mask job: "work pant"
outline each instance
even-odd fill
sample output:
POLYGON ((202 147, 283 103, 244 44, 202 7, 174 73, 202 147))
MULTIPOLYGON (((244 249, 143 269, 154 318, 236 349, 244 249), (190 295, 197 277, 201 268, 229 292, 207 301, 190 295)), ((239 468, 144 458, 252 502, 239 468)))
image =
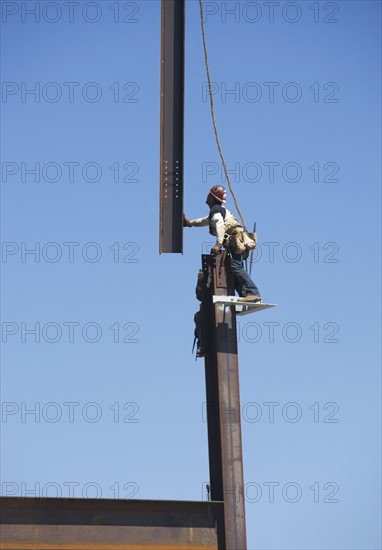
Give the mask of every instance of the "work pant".
POLYGON ((195 313, 194 317, 195 327, 194 335, 197 340, 197 348, 204 348, 204 340, 203 335, 204 337, 203 324, 203 317, 202 312, 200 309, 199 311, 195 313))
POLYGON ((234 277, 234 286, 236 291, 238 292, 239 296, 244 297, 248 295, 261 295, 257 287, 245 269, 243 259, 240 254, 236 254, 231 251, 228 255, 228 259, 229 265, 234 277))

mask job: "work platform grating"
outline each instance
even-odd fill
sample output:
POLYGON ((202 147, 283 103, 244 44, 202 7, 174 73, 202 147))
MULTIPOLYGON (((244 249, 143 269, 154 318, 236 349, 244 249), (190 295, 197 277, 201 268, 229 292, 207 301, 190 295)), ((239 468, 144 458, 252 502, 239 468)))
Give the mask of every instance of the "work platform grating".
POLYGON ((258 302, 250 302, 244 301, 239 297, 231 296, 213 295, 213 304, 220 304, 224 306, 235 306, 235 310, 237 315, 245 315, 263 310, 277 306, 277 304, 273 304, 258 302))

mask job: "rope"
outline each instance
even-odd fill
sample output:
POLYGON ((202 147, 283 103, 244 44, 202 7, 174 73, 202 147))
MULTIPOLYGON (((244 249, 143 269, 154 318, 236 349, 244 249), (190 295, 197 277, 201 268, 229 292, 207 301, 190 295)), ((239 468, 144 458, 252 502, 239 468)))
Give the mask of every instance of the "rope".
POLYGON ((241 220, 244 229, 246 229, 246 225, 242 213, 240 209, 234 192, 231 183, 227 169, 224 157, 220 143, 219 135, 217 129, 215 117, 214 104, 212 92, 207 49, 206 42, 204 25, 203 6, 203 0, 199 0, 200 9, 201 25, 203 42, 205 62, 207 76, 209 89, 210 104, 211 110, 211 114, 215 136, 217 145, 222 162, 223 166, 229 189, 233 197, 236 208, 241 220))

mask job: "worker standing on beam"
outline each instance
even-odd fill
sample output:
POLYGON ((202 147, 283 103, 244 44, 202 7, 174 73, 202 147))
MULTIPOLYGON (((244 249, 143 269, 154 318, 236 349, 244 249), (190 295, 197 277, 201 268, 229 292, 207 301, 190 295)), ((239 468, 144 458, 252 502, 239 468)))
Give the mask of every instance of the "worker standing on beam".
POLYGON ((234 278, 234 286, 239 295, 244 301, 253 302, 261 302, 261 297, 258 288, 252 280, 244 267, 243 257, 250 248, 254 248, 255 244, 254 242, 243 229, 229 210, 222 205, 226 202, 226 190, 223 186, 215 185, 210 190, 207 197, 206 202, 210 209, 209 216, 191 220, 184 215, 183 220, 183 226, 194 227, 209 226, 210 233, 216 237, 216 242, 214 246, 211 250, 211 254, 217 255, 224 245, 227 251, 228 262, 234 278))

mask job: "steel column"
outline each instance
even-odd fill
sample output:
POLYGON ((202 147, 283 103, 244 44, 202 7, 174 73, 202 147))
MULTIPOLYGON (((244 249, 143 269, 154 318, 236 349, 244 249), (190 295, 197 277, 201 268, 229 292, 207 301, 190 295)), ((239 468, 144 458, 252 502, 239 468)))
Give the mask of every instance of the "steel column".
POLYGON ((230 306, 212 303, 212 295, 234 295, 233 287, 229 272, 226 268, 223 254, 219 254, 216 259, 210 255, 203 255, 202 260, 205 288, 204 286, 203 306, 208 352, 205 359, 210 475, 212 500, 224 500, 224 535, 218 532, 219 549, 230 550, 246 550, 246 531, 241 429, 237 339, 235 306, 230 306), (211 326, 210 337, 207 335, 211 326))
POLYGON ((184 121, 184 73, 185 43, 185 0, 162 0, 161 9, 161 99, 160 106, 161 110, 160 149, 160 253, 183 253, 183 226, 182 222, 183 208, 183 179, 184 121))

